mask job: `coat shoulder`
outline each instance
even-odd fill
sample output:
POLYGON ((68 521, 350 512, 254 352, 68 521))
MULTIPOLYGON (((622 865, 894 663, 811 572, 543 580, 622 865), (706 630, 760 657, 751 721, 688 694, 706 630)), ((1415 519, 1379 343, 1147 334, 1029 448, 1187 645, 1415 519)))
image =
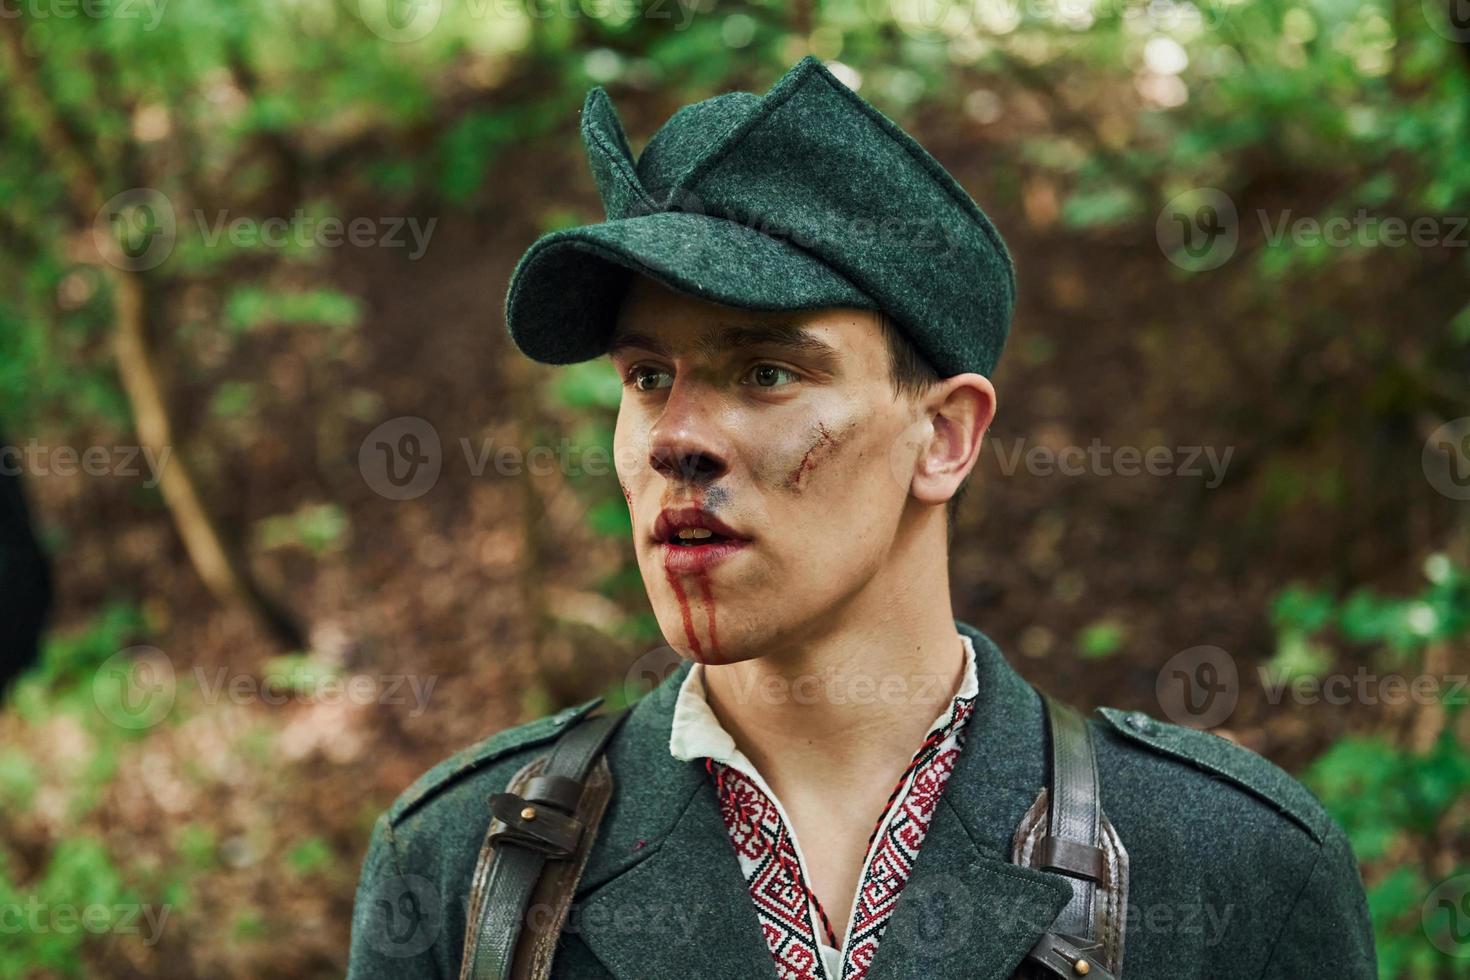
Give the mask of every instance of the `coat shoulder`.
POLYGON ((1093 721, 1106 736, 1128 751, 1125 756, 1135 766, 1161 763, 1172 768, 1186 767, 1183 773, 1214 781, 1223 781, 1305 832, 1320 846, 1335 826, 1318 799, 1302 783, 1257 753, 1212 733, 1164 722, 1141 712, 1104 707, 1098 710, 1093 721))
POLYGON ((603 699, 597 698, 563 710, 498 732, 450 756, 423 774, 398 797, 387 812, 388 823, 397 825, 432 802, 436 797, 513 758, 517 758, 527 750, 547 744, 598 706, 603 699))

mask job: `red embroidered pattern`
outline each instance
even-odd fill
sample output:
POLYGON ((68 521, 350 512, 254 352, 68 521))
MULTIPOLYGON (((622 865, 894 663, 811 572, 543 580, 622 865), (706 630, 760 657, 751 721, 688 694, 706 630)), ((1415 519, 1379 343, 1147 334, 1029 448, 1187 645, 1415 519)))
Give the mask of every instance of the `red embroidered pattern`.
MULTIPOLYGON (((743 873, 780 980, 839 980, 826 976, 816 932, 819 927, 830 936, 831 928, 815 896, 809 893, 791 834, 777 808, 748 775, 734 768, 706 760, 707 768, 715 778, 722 816, 743 873)), ((963 744, 965 723, 974 709, 974 699, 954 699, 949 718, 931 733, 898 783, 870 841, 844 953, 841 980, 863 980, 901 892, 909 877, 936 807, 963 744)))

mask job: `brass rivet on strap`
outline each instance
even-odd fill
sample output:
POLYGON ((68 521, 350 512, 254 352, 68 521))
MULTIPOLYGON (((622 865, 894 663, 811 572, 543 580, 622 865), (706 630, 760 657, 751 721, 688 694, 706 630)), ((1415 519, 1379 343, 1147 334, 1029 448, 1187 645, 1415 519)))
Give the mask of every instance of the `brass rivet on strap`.
POLYGON ((1074 962, 1073 967, 1074 972, 1079 976, 1083 976, 1089 973, 1090 969, 1090 965, 1087 960, 1083 958, 1079 958, 1074 962))
POLYGON ((537 817, 537 812, 535 808, 531 806, 527 806, 520 811, 520 815, 521 819, 528 822, 533 820, 537 817))

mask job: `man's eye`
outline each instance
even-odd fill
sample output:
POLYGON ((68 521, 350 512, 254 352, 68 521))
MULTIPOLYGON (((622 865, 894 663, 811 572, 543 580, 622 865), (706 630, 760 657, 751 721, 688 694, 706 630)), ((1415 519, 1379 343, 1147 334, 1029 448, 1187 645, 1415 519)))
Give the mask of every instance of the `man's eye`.
POLYGON ((628 381, 631 386, 640 391, 647 391, 670 387, 672 383, 672 377, 669 372, 650 367, 639 366, 634 368, 629 372, 628 381))
POLYGON ((773 364, 758 364, 747 375, 748 382, 761 387, 772 388, 795 382, 799 379, 795 372, 773 364))

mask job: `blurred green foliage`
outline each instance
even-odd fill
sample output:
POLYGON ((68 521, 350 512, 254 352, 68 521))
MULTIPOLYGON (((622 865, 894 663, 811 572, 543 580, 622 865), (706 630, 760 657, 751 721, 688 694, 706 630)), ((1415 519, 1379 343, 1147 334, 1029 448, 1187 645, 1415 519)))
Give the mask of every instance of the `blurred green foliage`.
MULTIPOLYGON (((1432 698, 1444 708, 1444 718, 1430 745, 1419 749, 1385 733, 1344 737, 1312 764, 1304 778, 1348 833, 1357 857, 1370 871, 1369 904, 1377 938, 1380 975, 1428 980, 1443 976, 1470 977, 1470 960, 1446 955, 1442 950, 1463 948, 1462 941, 1446 938, 1439 949, 1424 942, 1426 936, 1450 937, 1465 926, 1448 907, 1425 911, 1426 898, 1440 881, 1470 874, 1470 862, 1457 843, 1470 828, 1470 758, 1456 736, 1457 723, 1467 701, 1463 675, 1429 674, 1424 655, 1430 645, 1462 642, 1470 630, 1470 573, 1437 553, 1425 563, 1427 586, 1419 595, 1397 598, 1359 590, 1340 602, 1298 586, 1283 592, 1274 608, 1279 638, 1288 651, 1314 641, 1324 650, 1314 675, 1330 669, 1332 643, 1369 648, 1375 669, 1413 671, 1406 694, 1412 693, 1414 677, 1432 682, 1432 698)), ((1294 668, 1301 658, 1290 653, 1294 668)))
MULTIPOLYGON (((46 641, 38 664, 18 681, 7 705, 20 717, 58 733, 79 725, 85 751, 79 758, 56 759, 11 748, 0 751, 0 803, 12 817, 32 813, 40 788, 59 763, 75 769, 59 802, 71 823, 79 823, 98 807, 103 796, 114 787, 120 758, 144 733, 143 727, 117 722, 133 709, 118 672, 101 669, 145 631, 140 611, 124 603, 109 605, 85 630, 54 635, 46 641)), ((161 916, 188 880, 188 873, 159 874, 151 869, 130 868, 116 857, 103 840, 84 834, 58 840, 37 874, 18 875, 12 855, 0 847, 0 907, 7 911, 6 941, 0 945, 0 978, 29 977, 49 970, 48 976, 86 977, 82 948, 109 934, 122 942, 150 936, 144 912, 161 916)))

